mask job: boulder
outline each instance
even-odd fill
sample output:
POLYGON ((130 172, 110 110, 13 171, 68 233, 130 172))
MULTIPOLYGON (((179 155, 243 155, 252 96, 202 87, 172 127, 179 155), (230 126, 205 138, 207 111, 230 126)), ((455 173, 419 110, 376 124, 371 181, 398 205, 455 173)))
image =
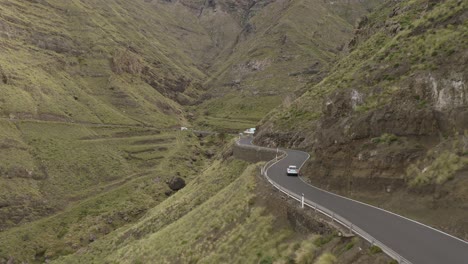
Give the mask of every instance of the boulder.
POLYGON ((207 150, 205 153, 205 155, 206 157, 211 159, 211 158, 215 156, 215 152, 212 150, 207 150))
POLYGON ((90 234, 89 237, 88 241, 90 242, 90 243, 95 241, 96 239, 96 235, 94 234, 90 234))
POLYGON ((171 190, 176 191, 177 191, 185 187, 186 183, 185 183, 184 179, 183 179, 179 177, 174 177, 166 183, 168 184, 168 185, 171 190))

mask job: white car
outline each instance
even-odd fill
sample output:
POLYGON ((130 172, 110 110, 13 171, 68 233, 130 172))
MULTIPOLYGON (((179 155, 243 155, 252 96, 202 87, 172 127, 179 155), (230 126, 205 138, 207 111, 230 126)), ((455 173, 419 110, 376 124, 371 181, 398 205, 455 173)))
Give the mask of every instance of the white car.
POLYGON ((289 165, 289 167, 287 169, 287 173, 288 177, 289 175, 298 176, 299 172, 298 168, 294 165, 289 165))

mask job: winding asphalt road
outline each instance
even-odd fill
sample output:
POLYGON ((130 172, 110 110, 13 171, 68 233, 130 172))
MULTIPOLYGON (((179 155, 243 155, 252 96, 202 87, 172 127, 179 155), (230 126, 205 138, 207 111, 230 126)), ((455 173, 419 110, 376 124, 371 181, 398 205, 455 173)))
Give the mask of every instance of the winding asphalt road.
MULTIPOLYGON (((306 200, 312 201, 334 212, 360 228, 385 245, 402 256, 413 264, 468 264, 468 243, 462 240, 417 222, 381 209, 343 197, 336 195, 307 184, 298 177, 290 177, 286 176, 286 169, 288 165, 296 165, 301 166, 309 158, 309 154, 301 151, 281 149, 287 153, 287 156, 269 168, 267 172, 269 178, 286 189, 299 195, 303 193, 306 200)), ((252 145, 251 138, 243 138, 238 142, 242 145, 252 145)))

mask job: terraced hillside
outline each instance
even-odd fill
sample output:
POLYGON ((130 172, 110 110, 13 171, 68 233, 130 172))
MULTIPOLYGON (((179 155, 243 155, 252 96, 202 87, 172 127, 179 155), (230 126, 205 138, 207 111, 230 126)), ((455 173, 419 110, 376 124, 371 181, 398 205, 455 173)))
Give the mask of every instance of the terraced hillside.
POLYGON ((307 92, 288 107, 279 108, 264 119, 257 141, 269 145, 277 144, 305 148, 313 153, 314 161, 308 164, 304 171, 313 183, 322 187, 375 204, 412 217, 467 239, 466 209, 467 205, 468 128, 467 49, 467 4, 463 1, 437 1, 417 0, 413 1, 390 1, 360 21, 355 36, 350 44, 351 53, 336 63, 328 76, 318 84, 309 87, 307 92))
MULTIPOLYGON (((0 256, 7 258, 12 255, 15 259, 26 260, 52 258, 75 251, 83 247, 118 228, 135 222, 149 209, 163 201, 172 193, 166 183, 176 175, 188 181, 192 181, 205 165, 206 158, 195 137, 145 128, 137 128, 77 125, 73 127, 62 124, 44 124, 36 122, 22 122, 19 126, 26 131, 24 137, 30 140, 24 152, 24 157, 34 166, 35 159, 41 161, 37 170, 16 170, 7 172, 6 178, 2 178, 2 196, 4 202, 1 211, 2 228, 7 229, 0 233, 0 256)), ((213 148, 211 141, 206 143, 205 148, 213 148)))

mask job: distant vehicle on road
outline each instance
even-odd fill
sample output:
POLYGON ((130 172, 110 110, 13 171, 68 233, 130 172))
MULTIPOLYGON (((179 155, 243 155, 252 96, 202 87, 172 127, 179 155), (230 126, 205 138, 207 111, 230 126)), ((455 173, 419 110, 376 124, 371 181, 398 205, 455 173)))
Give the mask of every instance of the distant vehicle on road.
POLYGON ((298 168, 296 167, 298 166, 293 165, 289 165, 289 167, 287 169, 287 175, 290 176, 298 176, 299 172, 298 168))
POLYGON ((254 135, 256 130, 256 128, 248 128, 250 129, 246 129, 243 133, 249 135, 254 135))

